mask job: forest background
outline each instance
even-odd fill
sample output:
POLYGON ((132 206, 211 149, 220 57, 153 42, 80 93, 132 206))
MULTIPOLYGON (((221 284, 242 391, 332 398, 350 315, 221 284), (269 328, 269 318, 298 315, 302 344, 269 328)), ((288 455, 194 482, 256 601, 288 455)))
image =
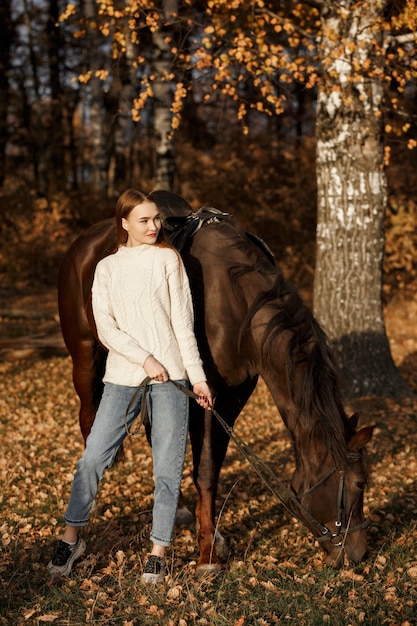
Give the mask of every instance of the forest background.
POLYGON ((267 240, 283 268, 300 289, 308 285, 310 301, 326 330, 351 395, 408 393, 393 364, 383 318, 384 299, 395 287, 412 284, 416 271, 415 249, 416 75, 415 37, 417 14, 415 0, 384 2, 311 0, 307 2, 211 1, 205 3, 171 0, 134 2, 88 1, 65 4, 57 0, 25 2, 7 0, 1 5, 0 100, 0 130, 1 238, 0 269, 3 285, 16 286, 21 280, 54 283, 61 254, 79 230, 113 212, 117 196, 129 186, 169 189, 182 195, 194 208, 209 205, 234 214, 243 225, 267 240))
MULTIPOLYGON (((412 540, 416 535, 415 430, 417 410, 411 392, 416 391, 417 155, 415 38, 417 14, 416 2, 291 2, 235 1, 183 2, 77 2, 4 0, 0 8, 0 198, 1 394, 4 454, 2 460, 2 617, 5 623, 78 623, 266 624, 297 619, 297 623, 413 624, 417 562, 412 540), (296 285, 308 303, 320 312, 314 285, 321 254, 318 236, 324 184, 334 173, 335 159, 342 163, 346 173, 326 218, 333 223, 359 206, 352 201, 348 175, 374 168, 386 177, 379 189, 376 248, 362 237, 371 238, 356 212, 353 232, 346 228, 335 247, 327 247, 325 271, 330 287, 344 240, 365 242, 365 258, 374 257, 369 267, 360 260, 343 270, 353 293, 365 274, 379 291, 388 348, 407 390, 408 399, 391 401, 393 388, 351 402, 378 428, 369 454, 375 477, 368 488, 367 513, 371 520, 369 559, 340 578, 321 569, 314 547, 305 548, 306 534, 279 513, 279 528, 270 519, 278 513, 251 476, 247 486, 230 494, 242 463, 233 447, 220 496, 228 502, 222 518, 235 545, 230 575, 203 586, 185 579, 195 543, 187 529, 177 539, 177 562, 186 568, 166 595, 134 593, 140 566, 130 542, 139 517, 130 516, 133 492, 140 503, 149 501, 149 483, 131 480, 127 491, 109 483, 90 540, 99 544, 99 553, 83 564, 79 584, 70 583, 52 591, 42 577, 51 537, 59 530, 51 500, 62 507, 72 468, 72 454, 80 450, 69 360, 60 341, 56 304, 56 282, 60 260, 74 237, 100 218, 112 215, 118 195, 128 187, 172 189, 197 209, 207 205, 232 213, 245 228, 264 238, 275 254, 279 266, 296 285), (49 457, 45 429, 56 441, 64 431, 68 440, 49 457), (371 149, 359 132, 365 128, 378 140, 371 149), (132 616, 132 606, 139 604, 142 617, 132 616), (252 489, 260 495, 241 505, 252 489), (16 435, 16 414, 24 424, 16 435), (343 67, 349 51, 349 77, 343 67), (318 600, 311 604, 311 587, 318 600)), ((259 432, 271 446, 265 450, 280 472, 290 474, 291 450, 282 425, 268 423, 275 410, 262 383, 241 420, 243 435, 264 451, 259 432)), ((117 480, 123 482, 132 471, 132 458, 149 458, 143 443, 134 442, 128 464, 117 480)), ((340 305, 332 316, 350 318, 340 305)), ((191 490, 190 467, 184 477, 191 490)))

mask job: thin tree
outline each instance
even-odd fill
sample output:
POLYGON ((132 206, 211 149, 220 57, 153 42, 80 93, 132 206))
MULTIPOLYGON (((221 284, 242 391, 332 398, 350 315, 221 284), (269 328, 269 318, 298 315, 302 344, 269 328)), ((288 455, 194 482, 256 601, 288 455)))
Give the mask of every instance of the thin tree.
POLYGON ((48 134, 50 138, 47 148, 49 167, 49 187, 56 190, 65 187, 64 157, 63 98, 61 60, 63 49, 60 33, 58 0, 49 0, 49 10, 46 28, 47 32, 47 39, 51 97, 48 134))
POLYGON ((6 148, 8 140, 8 123, 7 118, 8 114, 9 94, 9 78, 11 55, 11 48, 14 30, 11 13, 11 0, 4 0, 0 5, 0 39, 2 43, 0 47, 0 91, 1 95, 0 100, 0 186, 2 186, 6 176, 6 148))
POLYGON ((81 0, 87 24, 86 33, 85 63, 87 72, 91 77, 89 81, 90 93, 90 98, 87 105, 89 120, 91 157, 87 157, 90 162, 91 174, 90 184, 97 195, 103 200, 107 197, 108 183, 108 171, 109 157, 106 143, 108 138, 104 121, 104 107, 103 102, 104 94, 103 83, 101 75, 103 53, 100 48, 100 31, 98 27, 98 14, 96 3, 92 0, 81 0))

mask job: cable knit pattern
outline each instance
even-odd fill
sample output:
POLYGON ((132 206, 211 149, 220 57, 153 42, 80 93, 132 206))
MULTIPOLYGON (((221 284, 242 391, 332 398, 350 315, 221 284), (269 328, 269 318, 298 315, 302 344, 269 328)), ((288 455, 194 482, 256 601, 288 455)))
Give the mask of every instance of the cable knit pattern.
POLYGON ((143 244, 135 247, 120 247, 116 253, 102 259, 97 265, 92 290, 93 312, 100 340, 109 351, 103 381, 121 385, 137 386, 147 377, 143 365, 148 355, 153 355, 167 370, 172 380, 189 379, 192 385, 206 380, 194 333, 194 316, 188 278, 182 261, 174 250, 153 245, 143 244))

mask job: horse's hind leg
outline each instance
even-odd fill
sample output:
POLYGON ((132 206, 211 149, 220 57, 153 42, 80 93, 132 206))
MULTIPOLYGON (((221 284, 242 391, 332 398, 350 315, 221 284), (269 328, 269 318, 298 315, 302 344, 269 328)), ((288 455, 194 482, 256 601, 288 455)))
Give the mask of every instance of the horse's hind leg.
POLYGON ((73 381, 76 392, 80 400, 79 422, 83 438, 85 442, 93 424, 96 412, 102 393, 102 384, 101 380, 103 375, 105 359, 105 352, 100 348, 95 340, 88 339, 79 341, 76 347, 71 353, 73 364, 73 381))

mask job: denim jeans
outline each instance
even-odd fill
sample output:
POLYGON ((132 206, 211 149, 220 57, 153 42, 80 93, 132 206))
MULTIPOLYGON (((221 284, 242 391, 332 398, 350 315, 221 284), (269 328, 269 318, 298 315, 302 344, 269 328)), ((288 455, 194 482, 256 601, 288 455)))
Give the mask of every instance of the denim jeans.
MULTIPOLYGON (((148 385, 147 399, 151 429, 154 485, 153 523, 151 537, 153 543, 167 547, 172 542, 174 526, 184 462, 188 429, 189 399, 170 382, 148 385)), ((143 393, 142 389, 126 417, 126 410, 135 392, 135 388, 106 383, 91 431, 87 439, 85 451, 77 464, 69 502, 65 515, 66 524, 81 528, 87 524, 91 508, 97 492, 99 483, 106 469, 112 467, 116 454, 127 434, 126 427, 130 429, 135 416, 140 410, 143 393)), ((187 381, 177 381, 184 385, 187 381)))

